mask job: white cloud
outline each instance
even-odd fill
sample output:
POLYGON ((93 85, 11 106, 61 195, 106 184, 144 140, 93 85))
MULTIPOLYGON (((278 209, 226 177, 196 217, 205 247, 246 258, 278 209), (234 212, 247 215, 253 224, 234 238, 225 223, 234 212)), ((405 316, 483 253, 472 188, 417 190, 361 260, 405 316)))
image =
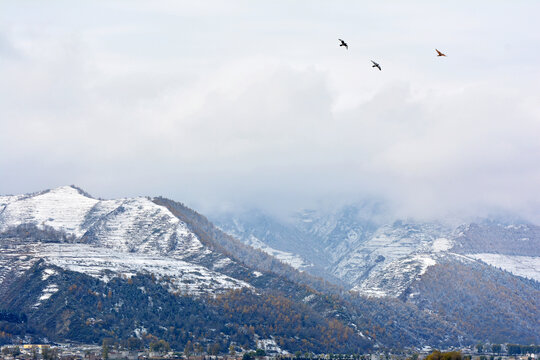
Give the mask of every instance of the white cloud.
POLYGON ((104 4, 59 2, 50 8, 28 3, 25 11, 4 5, 5 27, 0 29, 0 171, 1 193, 20 193, 74 182, 99 196, 164 195, 200 206, 218 206, 225 202, 264 207, 296 208, 324 198, 345 199, 374 196, 390 199, 401 214, 409 216, 476 215, 504 209, 534 218, 540 203, 536 188, 540 180, 538 135, 540 131, 538 49, 523 49, 524 39, 533 41, 539 34, 538 24, 524 22, 539 5, 527 2, 511 9, 498 3, 476 18, 467 3, 399 6, 342 3, 351 7, 321 5, 320 10, 308 10, 301 2, 288 7, 278 2, 259 6, 240 2, 226 8, 168 3, 104 4), (337 47, 337 37, 343 37, 352 45, 348 51, 337 47), (441 47, 450 55, 444 59, 435 58, 433 47, 441 47), (381 61, 383 72, 370 68, 371 57, 381 61))

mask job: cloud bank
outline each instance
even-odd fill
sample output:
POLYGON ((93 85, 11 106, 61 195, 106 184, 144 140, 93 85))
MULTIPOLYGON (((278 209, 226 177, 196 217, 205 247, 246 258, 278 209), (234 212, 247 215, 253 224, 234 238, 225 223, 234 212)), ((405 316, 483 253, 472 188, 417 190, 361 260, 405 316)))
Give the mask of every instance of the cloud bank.
POLYGON ((540 141, 540 74, 535 64, 540 57, 540 50, 523 46, 540 34, 537 22, 525 22, 533 10, 540 10, 534 1, 510 8, 499 3, 473 19, 471 6, 464 2, 452 5, 412 3, 407 9, 384 4, 342 12, 320 3, 320 9, 308 11, 299 3, 288 9, 285 3, 250 5, 235 1, 228 8, 165 2, 104 4, 59 2, 47 8, 28 3, 25 10, 2 4, 0 38, 0 193, 20 193, 73 183, 100 197, 164 195, 204 210, 226 206, 253 207, 282 211, 314 206, 322 201, 344 202, 375 197, 387 200, 401 217, 481 216, 502 211, 514 213, 536 222, 540 221, 540 141), (345 37, 351 46, 349 51, 338 48, 337 37, 345 37), (434 58, 434 46, 448 52, 448 59, 434 58), (383 65, 382 73, 370 68, 371 57, 383 65), (448 16, 428 32, 441 12, 448 16))

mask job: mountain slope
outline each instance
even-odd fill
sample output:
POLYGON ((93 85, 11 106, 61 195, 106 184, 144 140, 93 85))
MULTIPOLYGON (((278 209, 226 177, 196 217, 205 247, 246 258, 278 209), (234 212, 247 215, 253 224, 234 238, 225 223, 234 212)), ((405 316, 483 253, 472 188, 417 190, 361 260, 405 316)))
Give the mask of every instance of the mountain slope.
MULTIPOLYGON (((436 329, 446 326, 463 339, 471 337, 480 341, 529 343, 538 340, 536 336, 540 331, 540 305, 537 300, 539 283, 540 259, 537 253, 540 248, 540 228, 530 224, 504 224, 492 221, 468 224, 455 228, 436 222, 395 221, 385 224, 377 208, 372 211, 365 207, 348 206, 333 212, 306 211, 293 215, 286 223, 295 223, 289 241, 296 241, 310 237, 309 242, 319 242, 318 250, 327 256, 328 262, 318 264, 330 276, 338 277, 345 288, 360 296, 356 308, 368 307, 378 297, 383 304, 396 300, 391 309, 399 308, 399 302, 411 305, 421 312, 427 312, 442 322, 436 329), (483 291, 468 291, 472 286, 483 291), (516 296, 520 297, 519 303, 513 304, 516 296), (499 331, 505 322, 512 323, 499 331), (502 317, 505 321, 493 320, 502 317)), ((280 250, 280 244, 287 242, 287 234, 279 232, 280 242, 272 241, 272 229, 267 226, 278 222, 277 218, 265 219, 258 214, 259 221, 243 220, 240 213, 229 219, 220 217, 220 226, 231 233, 256 234, 263 228, 266 235, 259 238, 272 244, 280 250)), ((303 246, 289 246, 300 251, 292 254, 317 264, 317 258, 311 258, 309 252, 302 252, 303 246)), ((421 323, 420 316, 412 310, 407 310, 414 315, 416 324, 421 323)), ((397 322, 403 327, 405 320, 401 319, 397 322)), ((378 339, 385 336, 381 331, 378 339)), ((242 240, 249 242, 245 235, 242 240)))
MULTIPOLYGON (((306 212, 300 225, 267 220, 261 230, 245 228, 241 235, 258 236, 266 241, 275 233, 278 237, 271 246, 288 246, 281 251, 306 251, 301 256, 320 253, 328 255, 318 270, 327 271, 326 281, 308 274, 311 265, 301 272, 260 249, 256 249, 223 232, 205 217, 182 204, 163 198, 146 198, 99 200, 74 187, 63 187, 34 194, 0 197, 0 299, 7 319, 26 319, 15 323, 0 318, 0 333, 17 342, 26 336, 57 341, 73 340, 98 343, 107 336, 121 343, 134 336, 147 344, 160 338, 168 340, 175 349, 182 350, 188 340, 205 345, 218 343, 223 351, 233 344, 247 348, 255 346, 256 339, 275 342, 286 351, 354 352, 371 347, 444 346, 470 344, 499 336, 481 329, 483 323, 476 323, 465 329, 460 324, 469 311, 479 311, 474 307, 464 307, 452 313, 449 303, 434 301, 441 295, 440 280, 452 274, 442 273, 427 280, 438 264, 451 264, 440 271, 457 266, 455 262, 479 264, 470 254, 449 253, 454 243, 451 231, 439 225, 399 222, 383 225, 365 218, 365 212, 349 208, 330 218, 306 212), (327 281, 338 275, 355 290, 350 293, 340 286, 327 281), (287 244, 287 239, 306 243, 287 244)), ((498 270, 483 264, 482 271, 492 276, 473 278, 485 289, 501 286, 509 291, 523 291, 524 306, 512 309, 508 296, 500 301, 508 319, 522 318, 524 322, 510 327, 507 336, 512 339, 532 339, 525 334, 539 329, 531 319, 537 309, 535 284, 508 274, 508 279, 498 270)), ((477 297, 479 305, 490 306, 488 298, 477 297)), ((253 227, 261 220, 256 216, 253 227)))
POLYGON ((520 343, 525 344, 540 343, 540 283, 523 279, 474 261, 452 261, 446 259, 435 265, 430 267, 420 280, 414 283, 403 296, 408 302, 413 303, 423 310, 435 312, 441 317, 468 333, 474 333, 478 339, 488 339, 493 343, 520 343))
MULTIPOLYGON (((30 195, 2 197, 0 205, 0 295, 6 311, 25 313, 29 328, 50 339, 98 342, 104 337, 112 337, 120 341, 136 335, 147 342, 164 337, 180 351, 188 340, 204 343, 223 342, 222 349, 226 350, 231 342, 247 347, 253 347, 258 336, 271 336, 290 351, 349 351, 369 346, 369 342, 357 334, 345 323, 321 315, 299 300, 317 293, 305 284, 311 283, 322 288, 331 288, 318 280, 302 274, 264 253, 253 249, 224 234, 202 216, 180 204, 163 198, 153 199, 143 198, 111 200, 97 200, 75 187, 63 187, 30 195), (262 309, 290 320, 276 325, 273 318, 261 318, 256 332, 247 325, 239 314, 226 313, 230 306, 222 301, 229 298, 245 308, 262 309), (329 342, 337 324, 347 335, 347 339, 329 342), (301 333, 293 331, 301 324, 301 333), (304 343, 308 335, 312 337, 309 343, 304 343), (242 294, 239 301, 234 294, 242 294)), ((9 331, 12 325, 0 322, 0 330, 9 331)), ((322 308, 331 308, 333 303, 321 302, 322 308)))
POLYGON ((11 271, 19 267, 23 270, 28 268, 39 258, 46 258, 48 262, 66 269, 78 271, 107 281, 109 274, 112 270, 117 276, 129 276, 141 272, 152 272, 156 275, 174 277, 171 291, 181 291, 196 294, 251 286, 245 281, 255 277, 254 273, 249 276, 240 264, 235 267, 245 275, 240 280, 221 273, 219 269, 235 262, 220 253, 214 253, 202 244, 195 234, 181 221, 165 208, 154 203, 148 198, 109 200, 97 200, 89 197, 83 192, 73 187, 62 187, 36 194, 25 196, 3 197, 0 210, 0 229, 8 234, 19 226, 33 225, 38 230, 50 229, 66 235, 70 242, 61 244, 21 241, 20 237, 9 239, 4 235, 4 245, 9 247, 0 261, 11 261, 11 271), (26 253, 27 257, 14 263, 15 257, 9 254, 26 253), (211 263, 202 263, 201 255, 214 255, 211 263))

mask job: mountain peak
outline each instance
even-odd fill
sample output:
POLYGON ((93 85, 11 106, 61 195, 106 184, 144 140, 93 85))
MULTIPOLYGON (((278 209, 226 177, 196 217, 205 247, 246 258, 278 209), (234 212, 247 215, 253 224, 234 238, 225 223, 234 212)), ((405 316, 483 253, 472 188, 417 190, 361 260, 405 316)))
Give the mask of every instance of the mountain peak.
POLYGON ((60 195, 75 196, 79 196, 81 195, 87 198, 94 199, 94 197, 92 196, 87 192, 81 188, 77 186, 72 184, 73 185, 65 185, 61 186, 45 191, 51 193, 60 195))

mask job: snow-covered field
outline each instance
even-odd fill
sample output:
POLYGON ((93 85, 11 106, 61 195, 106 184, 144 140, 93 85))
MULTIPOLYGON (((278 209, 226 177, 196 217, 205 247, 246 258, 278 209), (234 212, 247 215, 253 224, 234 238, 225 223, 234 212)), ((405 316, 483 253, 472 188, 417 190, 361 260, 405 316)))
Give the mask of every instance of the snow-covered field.
POLYGON ((123 276, 130 277, 138 273, 144 273, 153 274, 158 277, 167 277, 171 279, 172 290, 197 295, 204 293, 213 293, 227 289, 246 287, 251 287, 249 284, 203 267, 170 257, 144 255, 146 254, 112 252, 107 249, 81 244, 44 244, 39 250, 39 256, 45 259, 49 263, 68 270, 84 273, 108 282, 111 276, 123 276))
POLYGON ((468 254, 467 256, 484 262, 488 264, 502 269, 516 275, 540 281, 540 257, 518 256, 484 253, 478 253, 476 254, 468 254))

